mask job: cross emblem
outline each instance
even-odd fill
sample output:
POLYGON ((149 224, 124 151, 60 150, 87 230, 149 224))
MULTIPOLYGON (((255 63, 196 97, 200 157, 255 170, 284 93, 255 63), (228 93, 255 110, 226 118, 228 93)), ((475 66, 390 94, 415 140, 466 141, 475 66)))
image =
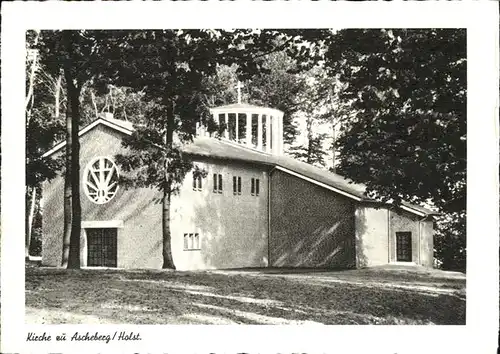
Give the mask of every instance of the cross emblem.
POLYGON ((238 98, 238 104, 241 104, 241 89, 243 86, 243 85, 239 80, 236 87, 237 88, 238 98))

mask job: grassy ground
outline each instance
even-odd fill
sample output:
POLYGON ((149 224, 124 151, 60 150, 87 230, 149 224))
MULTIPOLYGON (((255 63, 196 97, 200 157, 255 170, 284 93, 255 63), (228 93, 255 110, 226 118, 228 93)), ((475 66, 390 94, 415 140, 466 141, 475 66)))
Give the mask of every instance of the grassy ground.
POLYGON ((58 269, 27 267, 26 272, 26 323, 49 323, 186 324, 300 324, 304 323, 337 324, 465 324, 465 276, 460 273, 451 273, 436 271, 409 270, 405 268, 391 268, 339 271, 324 271, 273 269, 189 272, 88 269, 73 271, 58 269))

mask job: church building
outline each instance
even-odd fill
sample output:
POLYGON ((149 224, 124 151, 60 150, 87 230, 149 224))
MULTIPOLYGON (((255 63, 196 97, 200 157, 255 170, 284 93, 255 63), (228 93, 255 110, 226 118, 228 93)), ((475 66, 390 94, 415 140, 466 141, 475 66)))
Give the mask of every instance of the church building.
MULTIPOLYGON (((275 109, 239 103, 211 109, 215 122, 224 122, 227 128, 220 139, 212 136, 200 125, 193 142, 183 146, 183 151, 201 168, 209 173, 204 178, 188 173, 178 194, 171 196, 171 246, 174 263, 179 270, 268 267, 357 268, 389 264, 433 266, 433 211, 407 203, 398 208, 381 204, 364 196, 364 185, 350 183, 341 176, 296 160, 283 154, 283 113, 275 109)), ((116 154, 127 154, 121 139, 133 132, 133 124, 106 116, 97 119, 79 132, 80 144, 82 228, 81 239, 81 265, 88 267, 148 268, 160 269, 162 265, 162 193, 154 188, 124 188, 117 183, 121 168, 114 162, 116 154)), ((42 266, 61 266, 63 227, 63 176, 43 184, 43 221, 42 266)), ((64 152, 65 142, 61 142, 44 155, 56 157, 64 152)))

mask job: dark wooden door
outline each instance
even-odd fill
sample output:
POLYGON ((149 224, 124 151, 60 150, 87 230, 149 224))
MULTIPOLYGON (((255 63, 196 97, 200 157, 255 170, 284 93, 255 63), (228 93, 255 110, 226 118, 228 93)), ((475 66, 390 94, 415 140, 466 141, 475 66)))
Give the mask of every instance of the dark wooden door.
POLYGON ((117 228, 93 228, 91 229, 86 229, 88 250, 87 266, 117 267, 117 228))
POLYGON ((411 232, 396 232, 396 243, 397 257, 397 261, 410 262, 412 261, 412 247, 411 232))

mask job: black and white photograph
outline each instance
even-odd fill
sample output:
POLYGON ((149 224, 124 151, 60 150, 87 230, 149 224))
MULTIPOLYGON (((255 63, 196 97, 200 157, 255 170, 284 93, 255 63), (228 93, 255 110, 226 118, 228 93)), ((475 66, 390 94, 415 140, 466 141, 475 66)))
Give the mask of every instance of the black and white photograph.
MULTIPOLYGON (((84 352, 104 351, 115 343, 135 346, 148 339, 141 325, 151 325, 169 338, 168 328, 181 328, 192 341, 192 328, 250 328, 254 325, 273 325, 258 328, 324 328, 374 328, 451 328, 464 332, 470 323, 470 288, 482 280, 471 277, 469 255, 470 239, 499 237, 473 229, 469 222, 472 165, 469 136, 472 129, 468 98, 470 86, 469 29, 465 26, 340 26, 333 21, 330 26, 235 26, 210 25, 118 28, 27 26, 23 32, 24 110, 24 135, 15 148, 23 151, 16 179, 24 179, 18 230, 24 230, 24 257, 23 267, 24 310, 22 339, 33 352, 36 343, 72 345, 84 352), (51 331, 55 324, 68 330, 51 331)), ((7 156, 2 163, 2 226, 5 209, 7 156)), ((2 112, 2 152, 8 135, 6 116, 2 112)), ((485 211, 484 221, 493 225, 498 216, 485 211)), ((497 196, 496 209, 498 215, 498 186, 484 193, 497 196)), ((494 121, 485 131, 499 129, 494 121)), ((496 279, 498 275, 498 251, 495 257, 496 279)), ((2 318, 1 332, 10 324, 2 318)), ((2 261, 7 251, 2 244, 2 261)), ((495 287, 498 306, 498 278, 495 287)))

